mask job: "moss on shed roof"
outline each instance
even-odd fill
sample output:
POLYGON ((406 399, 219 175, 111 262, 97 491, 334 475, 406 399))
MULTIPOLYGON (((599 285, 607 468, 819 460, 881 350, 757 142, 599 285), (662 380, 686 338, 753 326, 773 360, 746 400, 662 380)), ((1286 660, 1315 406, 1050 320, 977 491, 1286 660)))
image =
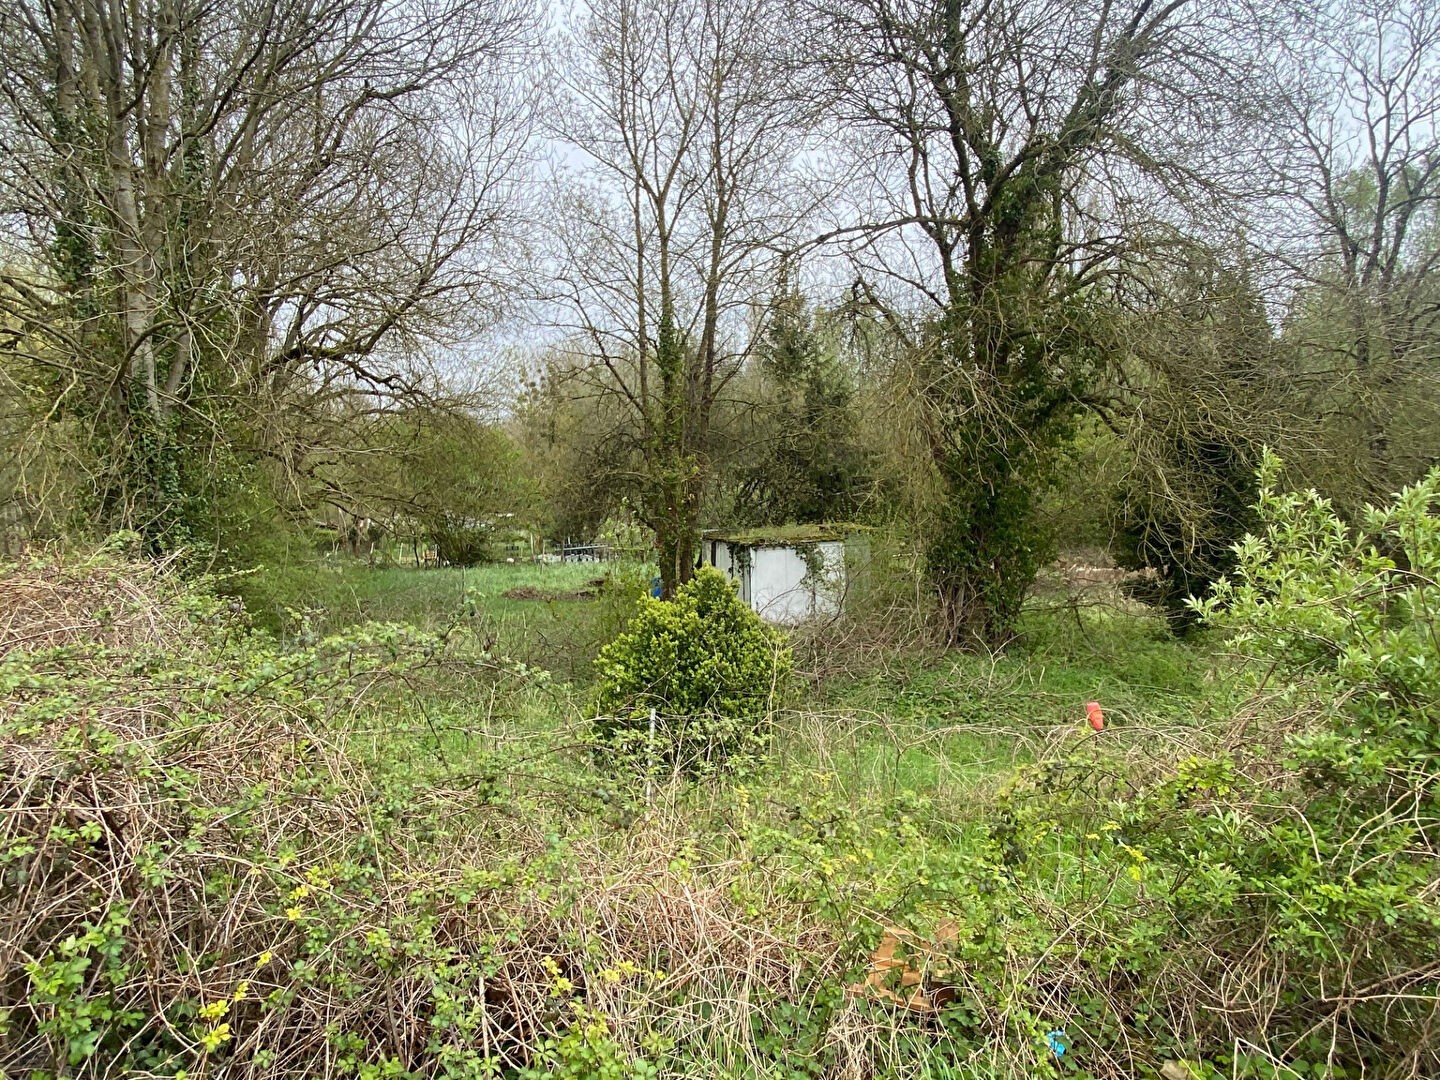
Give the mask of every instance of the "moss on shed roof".
POLYGON ((707 530, 703 534, 704 539, 749 546, 784 546, 844 540, 847 536, 866 530, 864 526, 841 522, 837 523, 825 523, 707 530))

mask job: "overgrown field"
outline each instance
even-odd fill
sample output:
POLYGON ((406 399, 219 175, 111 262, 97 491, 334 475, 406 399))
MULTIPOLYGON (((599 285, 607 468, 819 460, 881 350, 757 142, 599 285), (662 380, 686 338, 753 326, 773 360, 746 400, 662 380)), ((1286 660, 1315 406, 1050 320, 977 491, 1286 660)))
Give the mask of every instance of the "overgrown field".
POLYGON ((654 573, 653 567, 630 564, 503 564, 419 569, 394 566, 371 567, 347 557, 309 558, 286 566, 227 576, 216 584, 221 591, 242 600, 255 625, 272 633, 283 643, 303 641, 369 622, 402 623, 431 633, 462 622, 468 634, 489 650, 534 663, 566 680, 588 681, 592 660, 600 644, 614 636, 654 573))
POLYGON ((593 568, 496 568, 465 578, 441 571, 345 571, 352 606, 296 613, 282 636, 254 629, 240 606, 166 569, 107 556, 47 555, 4 568, 0 582, 0 1063, 5 1076, 825 1077, 1430 1076, 1440 1071, 1437 938, 1435 517, 1433 490, 1372 524, 1406 569, 1336 531, 1322 507, 1271 494, 1269 540, 1256 540, 1213 628, 1180 644, 1155 617, 1122 600, 1032 610, 1021 642, 1000 658, 961 655, 835 623, 793 638, 794 674, 757 734, 759 752, 699 770, 644 767, 596 742, 586 662, 635 609, 638 572, 590 588, 593 568), (1086 725, 1086 701, 1105 706, 1104 731, 1086 725))

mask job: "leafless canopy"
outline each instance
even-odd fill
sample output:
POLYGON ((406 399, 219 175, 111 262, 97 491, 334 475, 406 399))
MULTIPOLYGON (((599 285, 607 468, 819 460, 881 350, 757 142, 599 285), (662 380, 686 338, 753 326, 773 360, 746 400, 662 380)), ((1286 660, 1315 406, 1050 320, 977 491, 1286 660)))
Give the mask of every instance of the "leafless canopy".
POLYGON ((0 11, 0 48, 8 71, 0 92, 0 207, 15 233, 0 267, 6 351, 60 382, 52 417, 74 416, 114 448, 136 439, 138 422, 161 434, 186 417, 214 418, 217 400, 252 414, 259 430, 278 423, 274 402, 323 401, 361 391, 390 397, 419 387, 413 362, 429 341, 466 335, 493 314, 502 297, 493 254, 506 233, 509 189, 528 138, 529 99, 518 62, 531 35, 531 16, 517 0, 349 0, 340 3, 162 0, 123 5, 81 0, 19 0, 0 11))
POLYGON ((1379 497, 1412 480, 1435 459, 1432 434, 1439 419, 1440 387, 1435 378, 1440 352, 1440 9, 1418 0, 1350 0, 1320 9, 1309 32, 1284 40, 1273 75, 1278 83, 1275 142, 1265 160, 1270 164, 1274 215, 1265 239, 1268 253, 1295 289, 1286 338, 1312 391, 1313 411, 1325 418, 1343 439, 1333 450, 1345 467, 1323 469, 1327 483, 1348 504, 1379 497))
POLYGON ((557 197, 559 275, 554 295, 574 340, 576 381, 622 401, 644 464, 636 486, 642 511, 659 536, 667 588, 689 576, 712 411, 718 396, 739 369, 750 346, 754 317, 779 277, 779 266, 804 203, 796 179, 802 127, 783 5, 770 0, 601 0, 564 33, 555 77, 563 93, 554 133, 567 150, 557 197))

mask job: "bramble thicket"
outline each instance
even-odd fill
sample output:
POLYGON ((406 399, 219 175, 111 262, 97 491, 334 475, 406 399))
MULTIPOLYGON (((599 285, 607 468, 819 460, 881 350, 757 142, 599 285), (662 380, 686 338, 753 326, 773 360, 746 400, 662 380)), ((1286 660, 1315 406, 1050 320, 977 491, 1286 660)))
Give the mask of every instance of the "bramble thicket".
POLYGON ((591 0, 561 12, 529 0, 12 1, 0 7, 0 867, 0 1078, 521 1078, 1422 1080, 1440 1063, 1440 7, 1425 0, 1301 0, 1284 6, 1167 0, 591 0))

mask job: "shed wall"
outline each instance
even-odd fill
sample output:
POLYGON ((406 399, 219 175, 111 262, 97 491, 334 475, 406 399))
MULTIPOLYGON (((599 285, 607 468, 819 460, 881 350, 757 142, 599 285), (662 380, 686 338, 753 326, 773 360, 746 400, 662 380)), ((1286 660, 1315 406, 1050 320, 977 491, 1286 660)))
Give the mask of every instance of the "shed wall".
POLYGON ((747 604, 751 603, 751 577, 741 564, 743 560, 737 560, 735 550, 729 542, 711 539, 703 542, 705 561, 728 575, 731 579, 739 581, 739 592, 741 597, 747 604))
POLYGON ((820 558, 819 580, 810 581, 807 561, 795 547, 743 544, 717 539, 706 539, 702 547, 705 560, 738 582, 740 597, 767 621, 790 625, 818 615, 831 615, 839 612, 844 588, 846 546, 843 541, 820 542, 813 545, 820 558))
POLYGON ((751 606, 767 621, 785 624, 795 624, 817 615, 833 614, 839 611, 840 589, 844 567, 844 542, 835 541, 816 544, 823 568, 818 582, 808 580, 808 565, 797 549, 786 547, 759 547, 752 549, 751 584, 751 606))

